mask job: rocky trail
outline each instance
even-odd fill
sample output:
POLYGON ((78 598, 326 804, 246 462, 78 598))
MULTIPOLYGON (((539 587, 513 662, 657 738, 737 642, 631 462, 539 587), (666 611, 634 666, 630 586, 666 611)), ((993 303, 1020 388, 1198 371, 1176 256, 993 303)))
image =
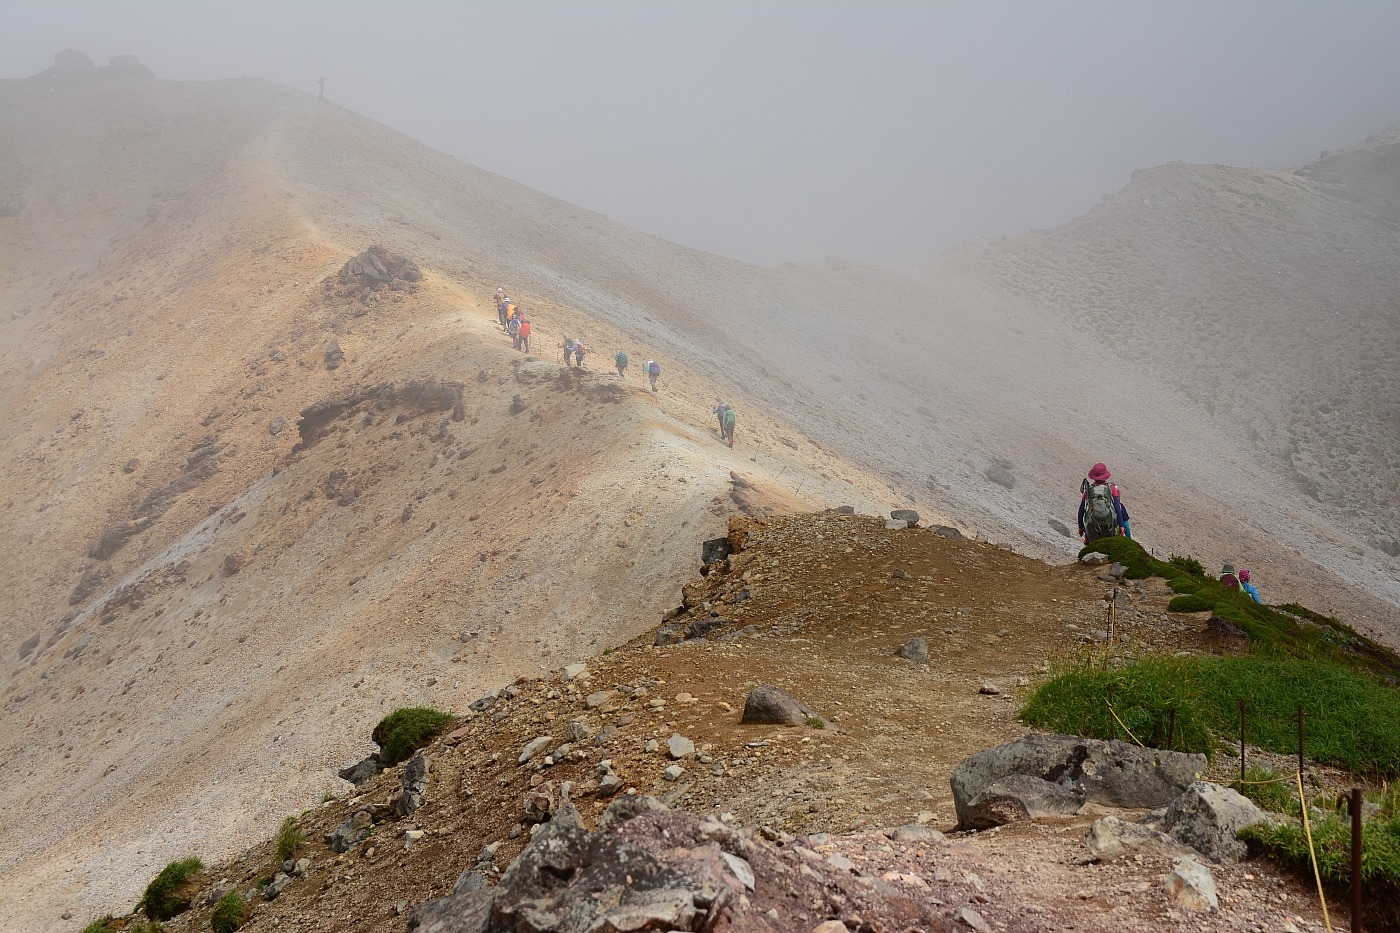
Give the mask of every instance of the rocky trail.
MULTIPOLYGON (((991 929, 996 930, 1321 929, 1308 890, 1265 863, 1213 866, 1221 907, 1209 914, 1181 907, 1162 886, 1174 860, 1159 851, 1096 863, 1083 845, 1091 820, 1117 810, 1092 804, 1072 817, 1017 823, 978 833, 957 833, 948 775, 968 755, 1026 733, 1016 718, 1018 696, 1050 656, 1098 644, 1114 585, 1124 597, 1118 617, 1130 644, 1197 650, 1206 642, 1201 619, 1165 614, 1161 581, 1116 582, 1099 567, 1051 567, 944 530, 887 528, 882 518, 827 513, 733 519, 729 531, 734 553, 685 586, 683 601, 655 631, 622 648, 490 692, 460 712, 463 720, 414 763, 394 767, 300 817, 307 865, 287 874, 276 899, 264 900, 257 884, 282 872, 268 842, 205 874, 200 894, 251 889, 255 906, 248 929, 348 930, 393 929, 458 930, 455 908, 417 909, 435 897, 494 886, 529 841, 575 810, 585 826, 616 821, 619 802, 648 794, 676 810, 674 816, 643 815, 632 829, 634 843, 676 834, 665 853, 723 838, 726 851, 743 852, 757 879, 721 929, 810 931, 833 919, 851 930, 991 929), (793 726, 742 723, 748 693, 766 683, 783 689, 809 706, 814 717, 793 726), (927 641, 927 664, 896 654, 915 637, 927 641), (417 808, 399 816, 411 795, 417 808)), ((170 931, 203 929, 207 906, 172 921, 170 931)))

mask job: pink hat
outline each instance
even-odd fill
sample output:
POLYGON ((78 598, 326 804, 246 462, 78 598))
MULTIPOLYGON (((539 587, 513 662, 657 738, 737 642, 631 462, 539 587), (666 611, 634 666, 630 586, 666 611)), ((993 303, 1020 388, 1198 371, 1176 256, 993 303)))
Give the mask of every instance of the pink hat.
POLYGON ((1241 581, 1248 582, 1251 577, 1251 572, 1247 569, 1243 569, 1239 571, 1238 577, 1241 581))
POLYGON ((1088 474, 1088 478, 1093 481, 1100 481, 1109 479, 1111 475, 1110 471, 1104 463, 1100 462, 1093 465, 1088 474))

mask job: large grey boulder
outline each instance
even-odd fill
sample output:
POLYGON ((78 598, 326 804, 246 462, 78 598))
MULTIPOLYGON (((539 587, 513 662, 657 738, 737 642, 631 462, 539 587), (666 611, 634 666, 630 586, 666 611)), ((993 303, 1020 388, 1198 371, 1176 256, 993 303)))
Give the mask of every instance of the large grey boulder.
POLYGON ((761 685, 752 689, 746 701, 741 723, 752 724, 802 725, 810 719, 823 719, 817 713, 801 701, 776 687, 761 685))
POLYGON ((367 838, 373 825, 373 820, 369 809, 362 809, 356 811, 333 831, 324 835, 324 841, 335 853, 343 853, 367 838))
POLYGON ((1247 845, 1237 837, 1244 828, 1269 821, 1267 815, 1249 800, 1233 790, 1210 782, 1195 781, 1169 805, 1160 825, 1163 831, 1216 862, 1236 862, 1247 854, 1247 845))
POLYGON ((1177 905, 1188 910, 1203 911, 1215 911, 1219 905, 1217 889, 1211 871, 1205 866, 1190 858, 1178 858, 1173 868, 1164 879, 1164 889, 1177 905))
POLYGON ((1017 773, 1079 790, 1085 800, 1120 807, 1159 807, 1176 799, 1202 772, 1207 764, 1204 756, 1145 748, 1118 741, 1109 742, 1075 736, 1031 733, 1017 740, 973 755, 959 764, 949 778, 960 826, 966 827, 966 811, 972 800, 993 784, 1017 773))
POLYGON ((921 519, 920 515, 917 511, 909 509, 897 509, 890 512, 890 519, 906 522, 908 527, 917 527, 921 519))
POLYGON ((1053 783, 1040 778, 1021 774, 1011 774, 985 788, 971 800, 960 814, 960 827, 966 829, 986 829, 1013 822, 1049 816, 1071 815, 1078 812, 1084 802, 1084 794, 1079 788, 1053 783))
POLYGON ((384 770, 379 754, 375 752, 355 764, 342 768, 338 773, 341 778, 358 786, 366 783, 384 770))

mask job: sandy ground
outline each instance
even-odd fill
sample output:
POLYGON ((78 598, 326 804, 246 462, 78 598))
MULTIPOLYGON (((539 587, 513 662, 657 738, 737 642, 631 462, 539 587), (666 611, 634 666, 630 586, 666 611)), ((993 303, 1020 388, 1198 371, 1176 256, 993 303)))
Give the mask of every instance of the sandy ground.
MULTIPOLYGON (((1230 425, 1206 419, 1177 386, 1131 358, 1106 362, 1087 380, 1073 323, 983 256, 893 270, 840 262, 766 270, 679 248, 462 164, 338 108, 257 80, 195 84, 120 80, 69 90, 5 82, 0 190, 23 195, 23 211, 0 220, 1 592, 0 748, 11 763, 0 806, 33 829, 0 840, 0 928, 50 925, 59 903, 87 913, 129 902, 159 866, 188 850, 216 858, 262 838, 281 817, 343 787, 333 772, 360 751, 372 722, 405 702, 459 708, 488 688, 624 642, 652 624, 695 564, 695 541, 722 531, 727 514, 849 504, 874 515, 904 505, 1035 557, 1065 562, 1076 546, 1047 523, 1072 521, 1079 476, 1091 461, 1107 458, 1128 497, 1138 535, 1159 552, 1248 562, 1271 601, 1299 600, 1393 641, 1400 590, 1396 562, 1366 543, 1373 526, 1310 498, 1230 425), (346 260, 378 240, 423 265, 423 284, 361 304, 322 287, 346 260), (496 285, 506 285, 537 321, 534 360, 512 350, 488 305, 496 285), (395 391, 353 404, 313 443, 302 443, 297 418, 306 407, 388 385, 395 391), (608 373, 612 348, 663 361, 661 393, 608 373), (741 412, 737 448, 720 445, 708 409, 721 396, 741 412), (424 410, 408 387, 429 379, 460 393, 460 409, 424 410), (555 354, 565 334, 593 347, 588 373, 566 376, 555 354), (1000 462, 1017 477, 1009 490, 984 476, 1000 462), (324 351, 334 338, 346 360, 329 370, 324 351), (131 532, 120 548, 98 546, 113 530, 131 532), (754 487, 736 499, 731 471, 754 487)), ((1396 431, 1384 429, 1373 442, 1393 452, 1396 431)))

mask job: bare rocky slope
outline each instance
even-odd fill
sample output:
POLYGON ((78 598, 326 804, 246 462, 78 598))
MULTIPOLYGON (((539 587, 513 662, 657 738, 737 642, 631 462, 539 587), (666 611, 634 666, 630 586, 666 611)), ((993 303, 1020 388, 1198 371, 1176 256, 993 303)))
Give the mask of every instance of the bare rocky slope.
MULTIPOLYGON (((451 159, 329 103, 254 80, 185 83, 156 80, 130 60, 90 72, 70 57, 49 74, 0 84, 0 536, 3 540, 0 744, 10 767, 0 807, 31 816, 32 831, 0 840, 0 926, 52 928, 57 904, 88 912, 128 899, 168 858, 214 839, 212 858, 263 837, 278 817, 344 787, 335 774, 383 713, 410 702, 459 709, 492 686, 618 645, 652 625, 693 565, 695 541, 724 529, 725 516, 848 503, 872 513, 907 505, 1040 558, 1063 559, 1075 546, 1048 521, 1071 522, 1079 476, 1093 460, 1109 459, 1129 498, 1139 535, 1158 550, 1253 563, 1271 601, 1298 597, 1395 642, 1396 559, 1370 545, 1388 503, 1350 515, 1297 480, 1302 458, 1353 435, 1361 407, 1308 419, 1293 463, 1261 454, 1233 420, 1204 417, 1173 381, 1135 359, 1107 359, 1086 375, 1076 309, 1015 278, 1010 260, 958 251, 928 266, 884 268, 838 262, 766 270, 671 245, 451 159), (537 322, 533 354, 516 354, 495 325, 488 295, 506 285, 537 322), (374 243, 415 269, 369 288, 343 267, 374 243), (613 346, 664 362, 662 392, 605 371, 613 346), (741 411, 738 446, 720 445, 708 409, 721 395, 741 411), (562 336, 579 336, 595 350, 587 372, 566 371, 557 358, 562 336)), ((1331 236, 1354 242, 1353 163, 1343 160, 1297 177, 1331 236)), ((1394 487, 1397 425, 1380 420, 1367 441, 1376 499, 1394 487)), ((1308 329, 1289 353, 1323 349, 1346 372, 1348 345, 1308 329)), ((1384 293, 1394 269, 1367 258, 1350 287, 1384 293)), ((1265 253, 1287 234, 1261 223, 1238 246, 1265 253)), ((1181 228, 1224 221, 1205 209, 1176 217, 1181 228)), ((1371 352, 1395 321, 1379 314, 1371 352)))

